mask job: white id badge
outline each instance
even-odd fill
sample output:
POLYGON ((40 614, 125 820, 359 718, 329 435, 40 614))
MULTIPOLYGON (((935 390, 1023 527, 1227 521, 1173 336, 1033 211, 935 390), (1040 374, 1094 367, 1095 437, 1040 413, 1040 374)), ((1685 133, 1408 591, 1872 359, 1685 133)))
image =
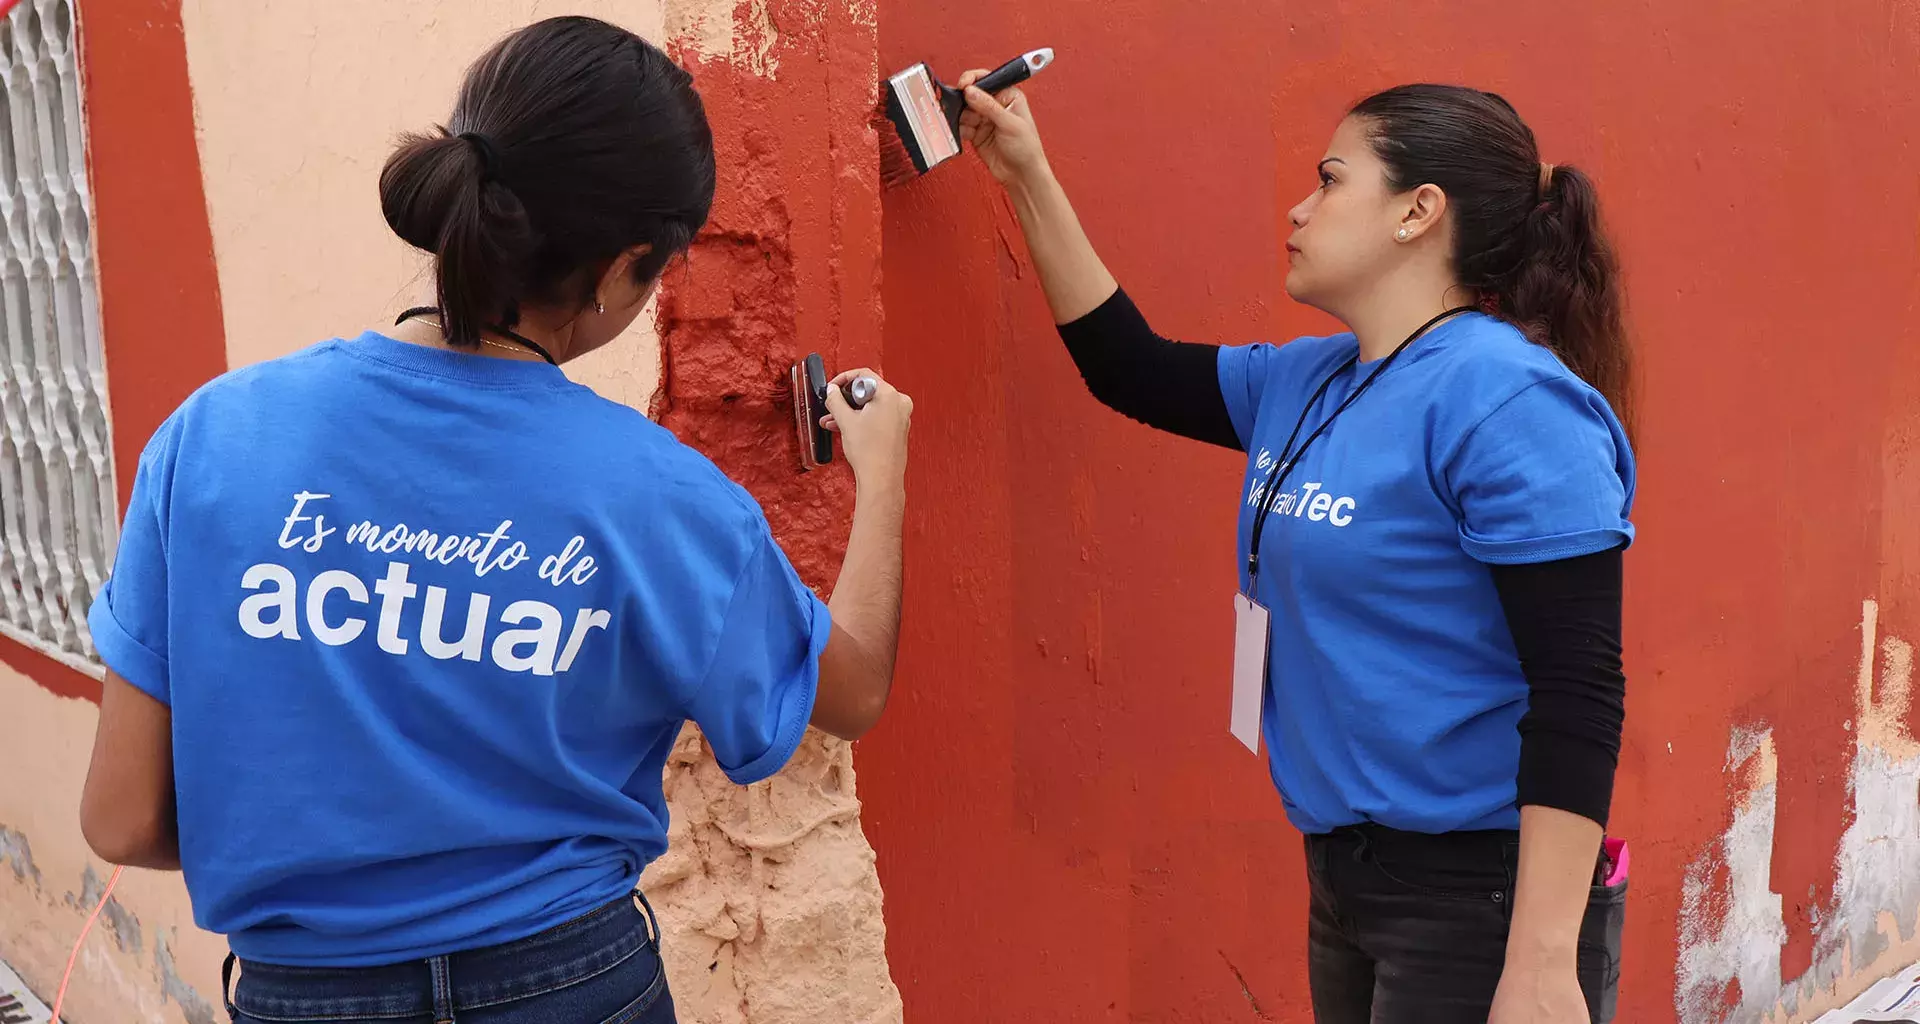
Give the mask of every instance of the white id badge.
POLYGON ((1261 729, 1262 701, 1268 661, 1270 611, 1238 592, 1235 596, 1235 631, 1230 732, 1251 751, 1258 755, 1261 729))

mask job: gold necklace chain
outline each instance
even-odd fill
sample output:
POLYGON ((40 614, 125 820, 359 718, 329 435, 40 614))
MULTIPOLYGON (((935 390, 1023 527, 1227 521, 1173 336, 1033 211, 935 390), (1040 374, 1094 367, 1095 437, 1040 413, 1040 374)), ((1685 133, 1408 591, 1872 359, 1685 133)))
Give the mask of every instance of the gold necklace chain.
MULTIPOLYGON (((482 344, 491 346, 521 355, 535 355, 532 351, 521 346, 507 344, 489 339, 483 335, 478 339, 482 344)), ((441 332, 444 339, 446 329, 439 323, 429 320, 425 320, 428 324, 441 332)))
POLYGON ((479 339, 483 344, 519 354, 526 355, 534 354, 529 350, 517 345, 511 345, 495 341, 484 336, 479 339))

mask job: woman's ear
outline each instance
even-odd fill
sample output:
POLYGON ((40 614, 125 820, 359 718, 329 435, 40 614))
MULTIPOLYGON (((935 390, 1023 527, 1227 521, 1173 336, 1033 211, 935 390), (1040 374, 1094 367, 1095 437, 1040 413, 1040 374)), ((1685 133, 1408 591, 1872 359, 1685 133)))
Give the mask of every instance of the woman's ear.
POLYGON ((1414 189, 1400 223, 1400 231, 1405 234, 1398 237, 1403 241, 1410 241, 1437 227, 1447 208, 1447 196, 1437 185, 1423 184, 1414 189))
POLYGON ((652 292, 656 281, 637 281, 635 275, 635 267, 654 251, 652 244, 642 244, 623 251, 611 261, 596 283, 593 299, 594 304, 607 308, 624 308, 645 302, 652 292))

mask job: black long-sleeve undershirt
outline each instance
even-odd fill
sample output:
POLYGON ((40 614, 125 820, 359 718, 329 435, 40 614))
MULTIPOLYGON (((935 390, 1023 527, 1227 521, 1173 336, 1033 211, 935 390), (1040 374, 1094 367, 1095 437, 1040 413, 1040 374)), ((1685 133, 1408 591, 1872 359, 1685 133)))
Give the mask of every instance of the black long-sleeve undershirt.
POLYGON ((1238 451, 1245 450, 1233 425, 1219 385, 1217 372, 1218 346, 1170 341, 1157 335, 1123 290, 1118 290, 1103 304, 1083 317, 1057 328, 1092 395, 1107 406, 1143 424, 1181 436, 1238 451))
MULTIPOLYGON (((1520 722, 1521 752, 1517 784, 1519 804, 1555 807, 1606 824, 1623 728, 1625 683, 1621 662, 1622 548, 1531 565, 1489 566, 1529 689, 1529 705, 1520 722)), ((1058 329, 1092 396, 1114 410, 1151 427, 1221 447, 1244 451, 1219 386, 1217 346, 1173 341, 1157 335, 1123 290, 1117 290, 1103 305, 1058 329)))
POLYGON ((1536 564, 1492 566, 1492 575, 1529 689, 1529 705, 1520 722, 1521 756, 1518 777, 1518 804, 1553 806, 1605 824, 1608 817, 1624 722, 1625 678, 1622 665, 1623 546, 1593 554, 1536 564))

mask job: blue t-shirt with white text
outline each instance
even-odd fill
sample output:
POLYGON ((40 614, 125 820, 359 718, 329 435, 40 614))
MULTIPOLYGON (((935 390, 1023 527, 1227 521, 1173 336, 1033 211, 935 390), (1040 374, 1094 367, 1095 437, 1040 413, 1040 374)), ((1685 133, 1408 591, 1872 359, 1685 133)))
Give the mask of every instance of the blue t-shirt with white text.
MULTIPOLYGON (((1271 611, 1270 651, 1262 720, 1269 766, 1291 821, 1308 834, 1369 822, 1418 833, 1517 827, 1518 722, 1527 707, 1528 687, 1487 565, 1541 563, 1589 554, 1630 543, 1634 464, 1628 441, 1607 402, 1548 351, 1493 317, 1469 313, 1441 324, 1407 348, 1305 453, 1282 487, 1263 534, 1257 600, 1271 611)), ((1248 458, 1238 531, 1241 577, 1261 489, 1304 410, 1303 439, 1379 366, 1377 362, 1341 369, 1358 351, 1352 334, 1220 349, 1218 369, 1222 393, 1248 458), (1305 408, 1320 383, 1333 382, 1315 408, 1305 408)))
POLYGON ((240 957, 289 965, 354 966, 395 962, 520 939, 622 896, 667 845, 662 769, 685 720, 696 722, 726 774, 743 784, 773 775, 796 750, 810 717, 830 616, 778 548, 756 503, 704 458, 636 411, 601 398, 548 365, 428 349, 369 333, 226 374, 195 393, 156 433, 141 458, 113 572, 89 619, 95 645, 112 671, 171 708, 182 862, 198 925, 225 934, 240 957))

